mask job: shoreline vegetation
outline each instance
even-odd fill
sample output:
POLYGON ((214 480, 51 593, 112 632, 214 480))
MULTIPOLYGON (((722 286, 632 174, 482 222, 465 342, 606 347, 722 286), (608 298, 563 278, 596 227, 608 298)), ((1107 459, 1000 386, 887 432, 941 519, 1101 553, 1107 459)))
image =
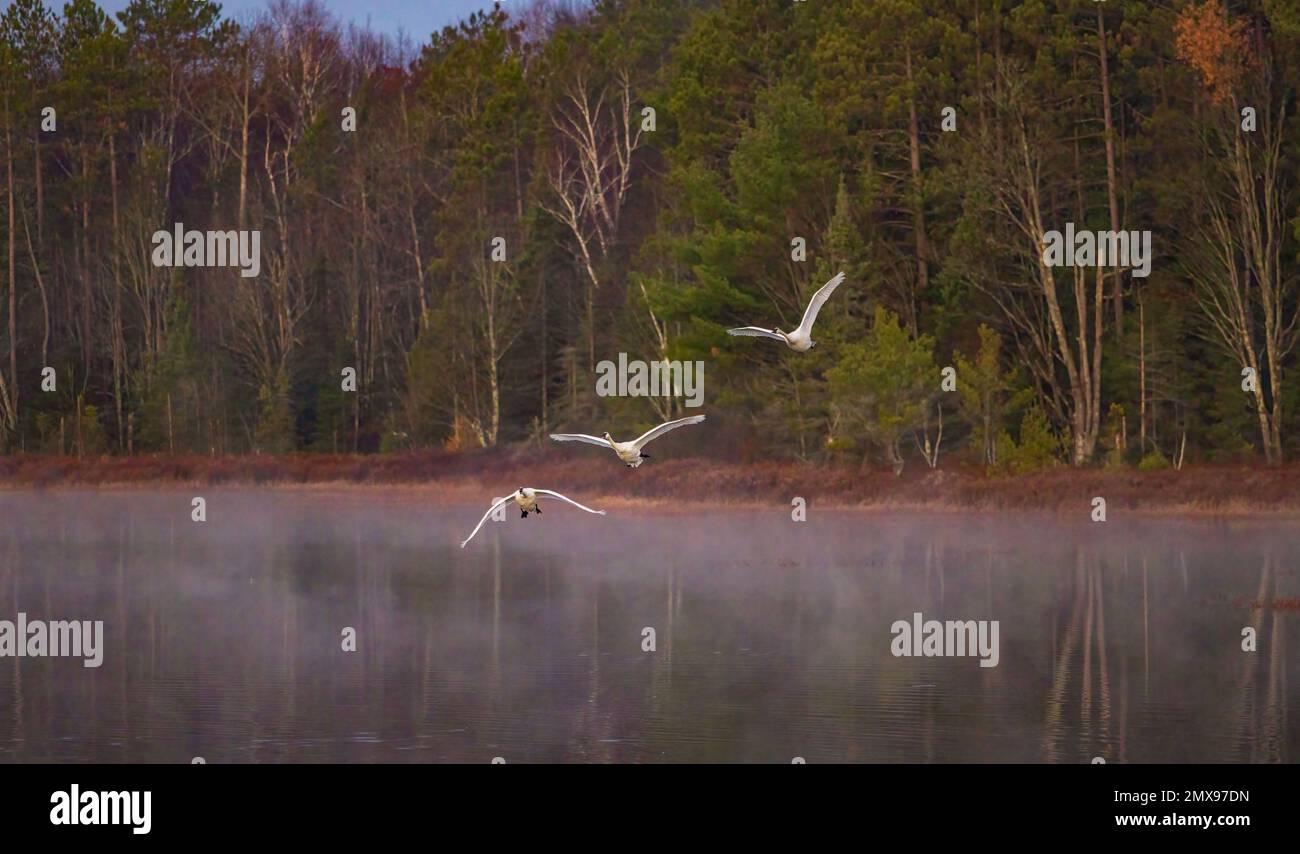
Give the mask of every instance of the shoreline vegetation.
MULTIPOLYGON (((740 0, 528 0, 478 11, 436 32, 391 35, 351 23, 320 0, 259 0, 232 16, 213 0, 128 0, 111 16, 93 0, 11 0, 0 11, 0 148, 5 176, 0 254, 0 451, 94 458, 157 454, 386 454, 497 448, 508 454, 554 430, 629 436, 704 406, 715 428, 676 441, 703 458, 869 460, 900 470, 940 461, 947 475, 914 482, 797 465, 750 473, 695 463, 680 494, 780 502, 792 490, 848 504, 902 500, 1002 507, 1053 506, 1091 492, 1120 502, 1271 506, 1270 489, 1296 505, 1275 475, 1259 475, 1265 498, 1208 476, 1092 474, 1103 461, 1154 470, 1204 462, 1300 459, 1300 318, 1300 120, 1300 14, 1278 0, 1181 0, 1177 3, 791 2, 740 0), (845 277, 796 346, 727 332, 794 328, 827 281, 845 277), (976 460, 1023 473, 1064 461, 1086 473, 988 479, 976 460)), ((409 459, 263 462, 89 462, 74 467, 85 482, 218 477, 363 480, 407 466, 446 478, 477 464, 409 459)), ((673 468, 637 480, 573 473, 583 484, 655 487, 673 468)), ((22 478, 51 484, 68 464, 42 462, 22 478)))
POLYGON ((887 470, 859 470, 856 466, 788 461, 733 462, 689 457, 657 461, 634 472, 603 459, 569 459, 529 448, 469 453, 426 452, 377 455, 300 454, 217 456, 187 455, 100 456, 83 458, 22 454, 0 457, 0 490, 83 488, 170 488, 186 486, 377 488, 410 489, 436 501, 479 503, 521 485, 560 489, 587 499, 632 505, 788 506, 796 496, 804 498, 810 507, 883 510, 1075 513, 1088 520, 1094 496, 1106 498, 1109 519, 1125 512, 1221 516, 1300 515, 1300 462, 1279 466, 1223 464, 1148 471, 1122 467, 1081 469, 1061 466, 1023 474, 988 474, 978 467, 958 462, 936 469, 909 467, 900 477, 887 470))

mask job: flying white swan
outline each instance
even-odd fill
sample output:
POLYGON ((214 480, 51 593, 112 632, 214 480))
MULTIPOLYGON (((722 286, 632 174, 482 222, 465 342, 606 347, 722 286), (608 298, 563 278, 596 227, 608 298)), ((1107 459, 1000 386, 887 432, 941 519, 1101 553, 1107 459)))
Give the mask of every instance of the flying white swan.
POLYGON ((551 439, 562 442, 577 441, 612 448, 618 457, 629 467, 639 467, 644 459, 648 459, 651 455, 642 453, 641 449, 652 440, 680 426, 699 423, 705 420, 705 415, 697 415, 663 423, 645 433, 636 439, 628 442, 616 442, 607 431, 600 437, 584 434, 550 434, 551 439))
POLYGON ((558 493, 550 490, 521 487, 509 496, 494 499, 491 506, 481 519, 468 538, 459 544, 462 549, 471 541, 487 520, 499 507, 512 500, 522 510, 522 518, 527 518, 529 512, 542 513, 538 503, 538 496, 544 495, 558 498, 587 512, 599 515, 605 515, 605 510, 593 510, 558 493))
POLYGON ((826 301, 845 278, 845 274, 840 272, 826 283, 813 295, 798 327, 787 334, 778 329, 767 329, 753 326, 729 329, 728 334, 736 336, 764 337, 782 341, 791 349, 800 352, 806 352, 817 345, 811 338, 811 330, 819 312, 826 301))

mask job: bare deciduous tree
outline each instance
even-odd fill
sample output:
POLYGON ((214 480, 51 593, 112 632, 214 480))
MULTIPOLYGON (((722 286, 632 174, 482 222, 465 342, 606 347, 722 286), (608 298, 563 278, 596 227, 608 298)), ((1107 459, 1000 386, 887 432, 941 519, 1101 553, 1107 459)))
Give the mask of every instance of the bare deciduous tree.
POLYGON ((574 252, 587 280, 586 316, 589 371, 595 368, 595 296, 605 272, 603 268, 618 238, 620 216, 631 184, 634 154, 641 145, 641 124, 632 116, 632 85, 627 72, 619 71, 610 83, 594 84, 585 70, 580 70, 563 86, 552 111, 551 123, 556 135, 555 149, 546 172, 551 197, 541 200, 541 207, 567 229, 574 242, 574 252))

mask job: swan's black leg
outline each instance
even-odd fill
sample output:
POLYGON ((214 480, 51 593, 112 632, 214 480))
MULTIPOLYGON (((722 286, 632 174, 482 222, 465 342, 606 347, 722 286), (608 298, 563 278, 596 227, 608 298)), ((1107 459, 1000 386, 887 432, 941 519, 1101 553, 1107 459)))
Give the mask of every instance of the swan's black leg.
POLYGON ((534 512, 539 515, 540 515, 542 511, 541 510, 540 505, 539 505, 534 508, 534 512))
POLYGON ((525 519, 528 518, 528 512, 529 511, 525 510, 521 512, 521 517, 525 519))

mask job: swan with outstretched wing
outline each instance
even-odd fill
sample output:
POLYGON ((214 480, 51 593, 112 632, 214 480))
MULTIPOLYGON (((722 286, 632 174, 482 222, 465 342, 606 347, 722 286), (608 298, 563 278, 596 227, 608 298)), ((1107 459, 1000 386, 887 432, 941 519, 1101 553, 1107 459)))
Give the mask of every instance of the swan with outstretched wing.
POLYGON ((600 515, 605 515, 605 510, 595 510, 570 499, 560 493, 550 490, 521 487, 510 495, 494 499, 492 504, 471 533, 460 545, 462 549, 474 538, 487 520, 491 516, 501 507, 513 500, 520 509, 522 518, 526 518, 531 511, 541 515, 541 510, 538 504, 538 497, 543 495, 557 498, 589 513, 600 515))
POLYGON ((626 465, 633 468, 639 467, 644 459, 649 459, 650 455, 642 452, 643 447, 653 440, 681 426, 700 423, 705 420, 705 415, 696 415, 662 423, 633 440, 625 442, 618 442, 607 432, 601 437, 585 434, 550 434, 550 439, 561 442, 581 442, 611 448, 626 465))
POLYGON ((797 352, 806 352, 816 346, 816 342, 811 339, 811 330, 820 310, 835 290, 844 280, 845 274, 840 272, 826 283, 813 295, 797 328, 788 333, 784 332, 779 329, 769 329, 753 326, 728 329, 728 334, 733 336, 762 337, 782 341, 791 349, 797 352))

